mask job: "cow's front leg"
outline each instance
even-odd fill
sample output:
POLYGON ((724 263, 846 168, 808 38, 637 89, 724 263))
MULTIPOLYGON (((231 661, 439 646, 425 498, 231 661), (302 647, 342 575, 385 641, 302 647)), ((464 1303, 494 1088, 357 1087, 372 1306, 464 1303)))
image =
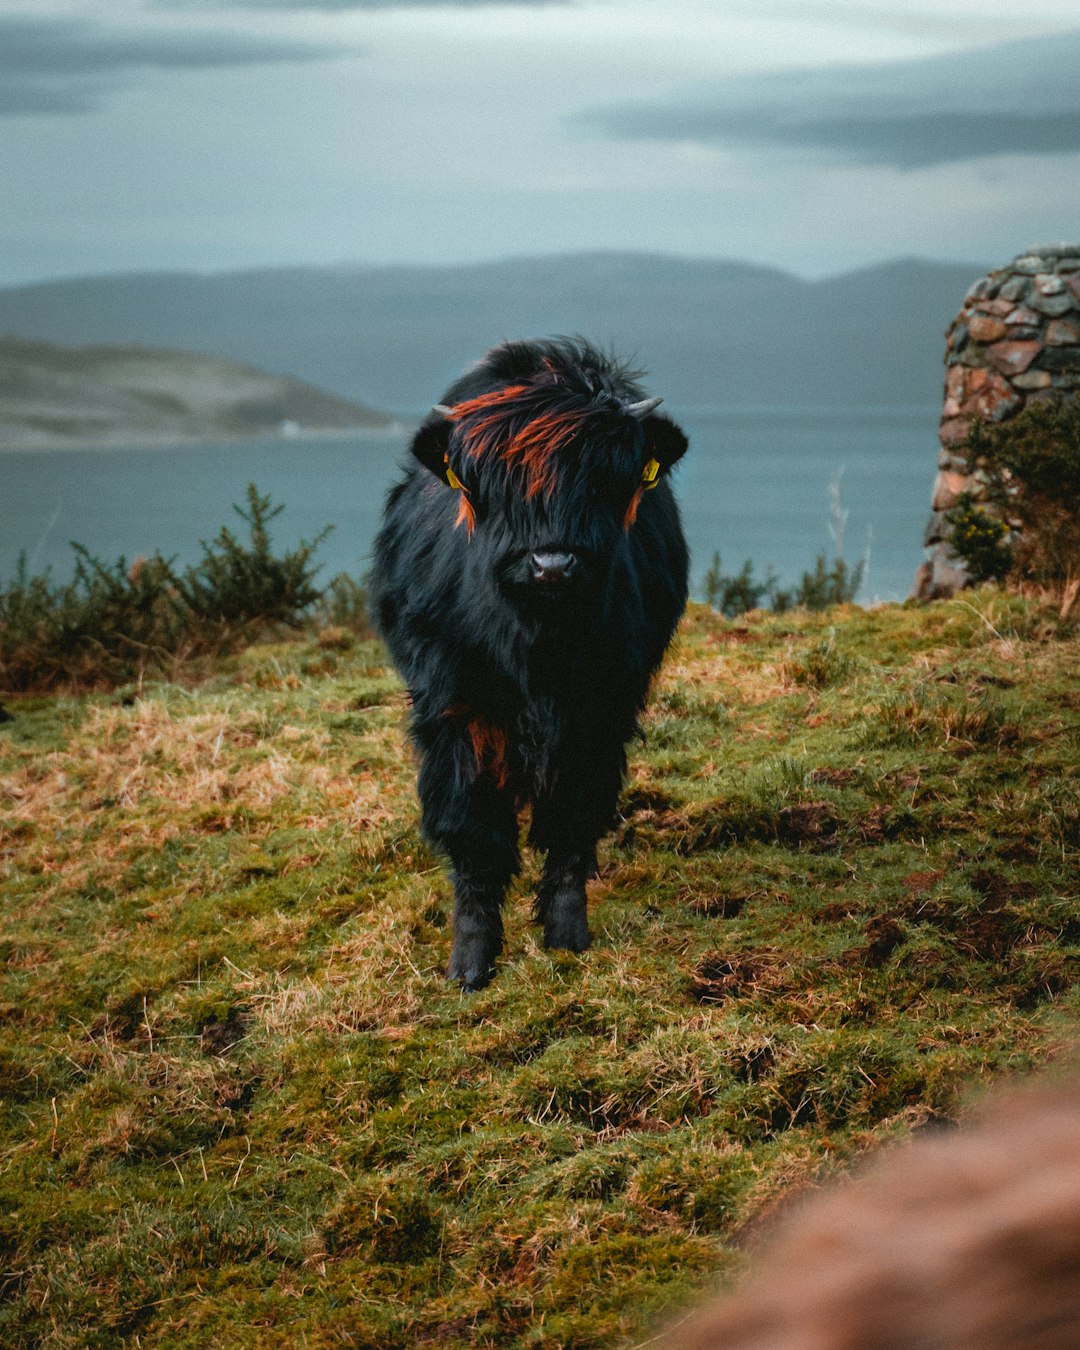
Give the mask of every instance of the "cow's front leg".
POLYGON ((454 872, 455 902, 453 925, 453 944, 447 974, 447 979, 459 981, 466 991, 476 991, 489 983, 495 972, 495 965, 503 944, 501 906, 512 874, 486 872, 476 867, 475 858, 456 862, 454 872))
POLYGON ((537 899, 536 911, 538 921, 542 923, 545 947, 581 952, 590 946, 591 940, 587 919, 586 883, 596 870, 595 847, 567 853, 554 849, 548 854, 537 899))
POLYGON ((544 792, 535 803, 530 834, 533 843, 546 851, 547 857, 536 905, 536 917, 543 926, 545 947, 581 951, 588 949, 591 941, 587 919, 586 882, 597 870, 596 844, 611 826, 625 768, 625 754, 621 740, 604 742, 583 733, 562 751, 544 792))
POLYGON ((417 783, 423 810, 423 831, 434 844, 448 854, 453 865, 455 899, 453 945, 446 978, 460 982, 466 990, 479 990, 491 980, 503 941, 501 907, 507 888, 520 867, 517 843, 517 819, 512 791, 477 756, 471 741, 460 736, 451 726, 441 726, 426 751, 417 783))

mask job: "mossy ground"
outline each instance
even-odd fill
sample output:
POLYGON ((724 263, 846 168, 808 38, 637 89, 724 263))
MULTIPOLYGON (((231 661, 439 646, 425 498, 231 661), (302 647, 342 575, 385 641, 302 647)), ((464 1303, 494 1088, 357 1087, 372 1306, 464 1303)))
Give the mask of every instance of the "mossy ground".
POLYGON ((783 1197, 822 1179, 874 1144, 957 1111, 981 1083, 1072 1055, 1080 1003, 1080 639, 1030 603, 989 591, 943 605, 725 620, 695 607, 658 682, 616 832, 604 846, 590 904, 595 947, 582 958, 543 952, 528 918, 535 859, 507 904, 507 955, 491 988, 465 997, 444 982, 451 905, 447 878, 419 837, 402 691, 378 644, 253 648, 195 691, 168 684, 125 695, 7 701, 17 720, 0 728, 0 891, 4 916, 0 997, 0 1343, 21 1346, 622 1346, 646 1339, 662 1310, 742 1268, 746 1239, 783 1197))

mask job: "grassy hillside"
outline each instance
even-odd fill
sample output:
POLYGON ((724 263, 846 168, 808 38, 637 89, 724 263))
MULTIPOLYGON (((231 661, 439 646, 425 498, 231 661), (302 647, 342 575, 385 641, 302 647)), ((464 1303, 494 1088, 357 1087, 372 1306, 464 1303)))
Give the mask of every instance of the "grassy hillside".
POLYGON ((389 426, 390 417, 287 376, 274 375, 221 357, 202 353, 129 346, 64 347, 12 337, 0 337, 0 448, 47 448, 86 444, 117 444, 275 434, 287 427, 293 432, 389 426))
POLYGON ((449 943, 449 884, 418 836, 402 691, 377 644, 252 648, 206 686, 74 699, 8 700, 16 719, 0 728, 0 894, 5 912, 0 1023, 2 1150, 0 1343, 23 1346, 628 1346, 647 1339, 660 1311, 743 1267, 745 1241, 782 1198, 835 1172, 868 1147, 957 1112, 981 1084, 1071 1054, 1080 1004, 1079 804, 1080 638, 1029 603, 988 592, 938 606, 724 619, 694 608, 658 685, 622 809, 591 896, 595 948, 582 958, 542 951, 527 911, 536 860, 508 905, 508 956, 489 990, 464 997, 441 978, 449 943))

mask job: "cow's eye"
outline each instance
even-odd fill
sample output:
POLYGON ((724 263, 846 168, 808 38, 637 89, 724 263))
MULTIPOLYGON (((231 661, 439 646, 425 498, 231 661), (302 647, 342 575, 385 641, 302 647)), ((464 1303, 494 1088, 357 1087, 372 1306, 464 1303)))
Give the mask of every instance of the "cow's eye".
POLYGON ((642 482, 646 490, 654 488, 658 484, 660 467, 657 460, 654 458, 648 461, 644 467, 642 474, 642 482))

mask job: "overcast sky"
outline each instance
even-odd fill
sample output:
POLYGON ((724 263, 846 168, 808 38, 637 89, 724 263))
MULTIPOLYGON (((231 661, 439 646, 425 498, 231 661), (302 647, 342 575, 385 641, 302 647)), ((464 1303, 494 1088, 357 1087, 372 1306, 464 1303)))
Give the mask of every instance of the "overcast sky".
POLYGON ((0 285, 83 273, 361 262, 449 262, 605 247, 764 261, 814 277, 902 255, 992 263, 1045 240, 1080 239, 1080 0, 592 0, 414 3, 398 0, 1 0, 0 50, 0 285))

